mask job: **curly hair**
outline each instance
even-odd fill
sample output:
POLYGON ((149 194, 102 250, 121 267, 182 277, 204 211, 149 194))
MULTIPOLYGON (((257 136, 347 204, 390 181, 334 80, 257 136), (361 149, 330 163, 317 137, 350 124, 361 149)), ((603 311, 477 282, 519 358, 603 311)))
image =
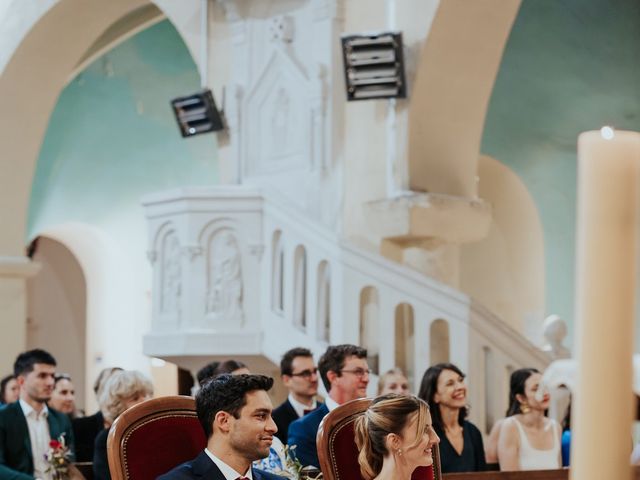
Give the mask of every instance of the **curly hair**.
POLYGON ((196 396, 196 407, 198 418, 207 438, 213 434, 213 424, 216 414, 221 411, 226 412, 239 419, 241 409, 246 405, 246 394, 251 391, 262 390, 267 391, 273 386, 273 378, 262 375, 244 374, 239 375, 223 374, 205 383, 196 396))
POLYGON ((377 398, 373 401, 365 413, 356 419, 354 427, 355 437, 355 442, 359 451, 358 458, 361 474, 365 480, 373 480, 381 471, 384 457, 390 454, 386 445, 386 438, 388 434, 393 433, 400 436, 403 429, 417 416, 416 438, 411 446, 414 447, 420 443, 423 433, 427 431, 428 425, 428 416, 429 408, 426 402, 414 396, 410 396, 394 394, 389 394, 377 398))
POLYGON ((343 345, 329 346, 318 362, 318 369, 324 385, 328 393, 331 389, 331 385, 327 375, 328 371, 333 371, 339 376, 341 376, 341 371, 344 367, 346 358, 352 356, 359 358, 367 358, 367 349, 351 344, 341 344, 343 345))
POLYGON ((153 387, 150 381, 140 372, 123 370, 114 372, 106 381, 102 387, 98 399, 100 409, 104 417, 108 422, 112 422, 121 414, 126 410, 125 401, 136 396, 151 396, 153 393, 153 387))

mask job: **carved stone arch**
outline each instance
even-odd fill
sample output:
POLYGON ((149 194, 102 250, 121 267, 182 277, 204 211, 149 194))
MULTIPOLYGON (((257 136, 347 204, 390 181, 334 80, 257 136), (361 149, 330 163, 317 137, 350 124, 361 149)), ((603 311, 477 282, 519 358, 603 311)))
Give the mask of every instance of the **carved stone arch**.
POLYGON ((155 244, 154 252, 157 256, 157 266, 154 268, 158 276, 156 286, 159 290, 158 313, 168 321, 176 326, 180 322, 181 312, 182 282, 182 266, 181 243, 176 229, 172 222, 167 222, 158 229, 155 237, 154 246, 155 244))
POLYGON ((63 89, 78 66, 110 45, 115 45, 158 17, 166 16, 180 33, 190 52, 197 52, 198 37, 189 34, 195 9, 198 13, 200 2, 193 0, 182 2, 170 0, 111 0, 103 2, 86 2, 74 0, 41 1, 35 0, 10 1, 0 14, 0 87, 0 141, 4 154, 0 160, 0 216, 3 220, 3 234, 0 238, 0 251, 4 255, 19 255, 23 253, 28 212, 29 193, 38 155, 51 113, 63 89))
POLYGON ((366 286, 360 290, 359 331, 359 344, 363 347, 367 349, 369 366, 375 374, 379 374, 380 339, 379 337, 380 327, 379 294, 377 288, 373 286, 366 286))
POLYGON ((450 362, 450 340, 449 323, 443 319, 435 319, 430 326, 430 355, 429 364, 433 365, 437 363, 450 362))
POLYGON ((205 318, 207 323, 220 326, 239 327, 243 326, 245 321, 244 310, 243 247, 239 238, 235 222, 227 218, 220 218, 208 223, 202 230, 198 238, 198 245, 204 256, 205 280, 205 318))

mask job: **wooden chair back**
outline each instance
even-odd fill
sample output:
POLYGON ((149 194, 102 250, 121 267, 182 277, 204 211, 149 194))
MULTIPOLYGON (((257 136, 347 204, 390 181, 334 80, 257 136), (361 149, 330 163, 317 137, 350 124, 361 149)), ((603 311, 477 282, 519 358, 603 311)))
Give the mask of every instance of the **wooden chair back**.
MULTIPOLYGON (((363 414, 371 403, 371 399, 362 398, 348 402, 338 407, 325 416, 320 425, 317 436, 317 446, 319 461, 324 480, 363 480, 357 459, 358 453, 354 437, 354 421, 363 414)), ((412 476, 412 480, 442 480, 442 475, 440 471, 439 451, 436 444, 433 450, 434 464, 429 467, 421 467, 415 470, 412 476)))

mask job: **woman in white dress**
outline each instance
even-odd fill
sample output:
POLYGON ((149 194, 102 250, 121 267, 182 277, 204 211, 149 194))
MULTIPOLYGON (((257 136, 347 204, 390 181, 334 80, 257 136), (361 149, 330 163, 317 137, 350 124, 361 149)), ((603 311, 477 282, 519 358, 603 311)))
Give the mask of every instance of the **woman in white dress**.
POLYGON ((503 421, 498 442, 498 458, 501 471, 533 470, 556 469, 561 467, 561 428, 557 422, 546 417, 545 413, 549 406, 549 394, 536 395, 540 386, 541 375, 538 370, 531 368, 516 370, 511 376, 510 385, 510 403, 507 418, 503 421))

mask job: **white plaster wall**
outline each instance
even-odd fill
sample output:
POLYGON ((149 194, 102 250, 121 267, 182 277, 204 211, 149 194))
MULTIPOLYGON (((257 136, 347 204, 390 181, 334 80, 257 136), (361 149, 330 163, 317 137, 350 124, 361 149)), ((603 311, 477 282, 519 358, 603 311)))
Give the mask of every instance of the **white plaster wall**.
POLYGON ((50 352, 56 359, 58 372, 71 374, 76 392, 76 403, 79 408, 84 408, 85 401, 86 289, 85 279, 81 267, 70 251, 57 241, 42 236, 38 241, 38 246, 34 259, 42 265, 40 272, 28 281, 28 298, 27 349, 41 348, 50 352))

